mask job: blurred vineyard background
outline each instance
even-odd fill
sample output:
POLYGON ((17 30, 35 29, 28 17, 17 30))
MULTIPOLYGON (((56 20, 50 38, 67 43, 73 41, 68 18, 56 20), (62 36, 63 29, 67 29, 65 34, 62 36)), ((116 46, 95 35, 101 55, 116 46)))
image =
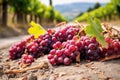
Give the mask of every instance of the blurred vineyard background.
POLYGON ((120 0, 110 0, 110 2, 108 3, 102 4, 98 3, 92 4, 91 3, 92 7, 87 5, 89 5, 90 4, 86 4, 87 8, 84 8, 88 10, 79 11, 75 12, 77 11, 75 9, 72 13, 72 9, 73 7, 77 9, 83 9, 83 7, 79 7, 83 5, 83 3, 79 4, 79 3, 72 5, 66 5, 57 6, 53 6, 53 0, 49 0, 49 5, 44 4, 39 0, 0 0, 0 38, 14 36, 23 35, 27 34, 27 30, 31 21, 33 21, 40 24, 46 28, 52 27, 56 25, 58 23, 64 21, 71 21, 86 22, 87 17, 90 16, 99 18, 102 22, 110 22, 111 24, 111 20, 113 22, 115 22, 116 20, 117 24, 120 24, 120 0))
POLYGON ((54 9, 52 5, 52 1, 50 0, 49 6, 47 6, 43 4, 38 0, 0 0, 0 26, 1 30, 0 31, 1 37, 5 37, 7 34, 8 32, 8 36, 10 36, 9 33, 10 30, 10 34, 13 35, 21 34, 25 34, 27 33, 27 29, 29 24, 31 21, 35 21, 35 22, 40 24, 44 26, 52 26, 58 23, 58 22, 65 21, 67 20, 57 11, 55 10, 54 9))
POLYGON ((111 2, 107 3, 105 6, 101 7, 97 6, 99 7, 95 7, 95 9, 90 9, 86 12, 79 15, 81 16, 79 16, 74 20, 80 21, 78 22, 85 21, 86 21, 87 17, 90 16, 98 18, 102 20, 103 21, 107 21, 120 19, 120 0, 111 0, 111 2))

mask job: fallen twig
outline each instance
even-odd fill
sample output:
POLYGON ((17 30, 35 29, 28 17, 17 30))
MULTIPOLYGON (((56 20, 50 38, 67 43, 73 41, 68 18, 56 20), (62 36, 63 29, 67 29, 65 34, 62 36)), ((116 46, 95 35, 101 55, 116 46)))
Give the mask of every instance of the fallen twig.
POLYGON ((111 55, 113 56, 106 57, 102 59, 100 59, 101 62, 114 59, 119 58, 120 58, 120 55, 111 55))
POLYGON ((48 68, 48 64, 49 63, 45 62, 43 64, 32 67, 20 69, 8 70, 4 71, 5 74, 9 74, 13 73, 14 74, 26 72, 26 71, 35 69, 48 68))

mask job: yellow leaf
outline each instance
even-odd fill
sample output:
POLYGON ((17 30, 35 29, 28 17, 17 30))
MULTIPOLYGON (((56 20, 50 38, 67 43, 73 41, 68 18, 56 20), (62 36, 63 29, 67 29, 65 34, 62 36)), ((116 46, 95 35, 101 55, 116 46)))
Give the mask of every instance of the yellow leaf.
POLYGON ((38 39, 38 36, 46 33, 46 30, 40 25, 32 21, 30 24, 32 26, 28 29, 28 33, 34 35, 36 39, 37 37, 38 39))

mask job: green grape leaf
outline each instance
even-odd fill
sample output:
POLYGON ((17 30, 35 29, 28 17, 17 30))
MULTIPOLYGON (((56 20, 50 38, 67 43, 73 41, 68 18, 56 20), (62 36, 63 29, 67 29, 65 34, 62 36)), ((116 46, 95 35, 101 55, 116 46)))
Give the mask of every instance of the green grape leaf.
POLYGON ((32 26, 28 29, 28 33, 34 35, 36 39, 37 37, 38 39, 38 36, 46 33, 46 30, 40 25, 32 21, 30 24, 32 26))
POLYGON ((105 41, 105 39, 102 33, 103 31, 100 21, 97 19, 95 18, 93 21, 92 17, 88 17, 88 24, 85 29, 86 34, 89 36, 96 37, 97 40, 102 46, 107 47, 107 45, 105 41))

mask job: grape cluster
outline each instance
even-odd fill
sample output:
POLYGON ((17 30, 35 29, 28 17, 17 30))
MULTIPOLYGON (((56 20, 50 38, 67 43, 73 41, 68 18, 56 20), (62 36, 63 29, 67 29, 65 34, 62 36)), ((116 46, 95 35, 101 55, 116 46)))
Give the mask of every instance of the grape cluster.
POLYGON ((112 38, 106 38, 106 41, 108 45, 108 48, 102 48, 102 49, 101 53, 103 58, 106 57, 113 56, 111 55, 116 55, 120 54, 120 45, 119 41, 111 39, 112 38))
POLYGON ((55 41, 53 42, 59 41, 63 42, 69 40, 71 40, 74 36, 78 34, 79 30, 79 28, 77 27, 70 26, 66 26, 66 27, 58 31, 54 32, 54 34, 52 36, 52 41, 55 41))
POLYGON ((28 43, 32 41, 36 39, 35 38, 34 35, 31 35, 24 40, 27 44, 28 43))
POLYGON ((10 47, 9 52, 9 58, 13 60, 16 59, 21 58, 21 57, 25 50, 25 44, 26 42, 25 41, 21 41, 21 42, 15 44, 10 47))
POLYGON ((33 40, 34 40, 34 36, 32 35, 30 36, 24 40, 22 41, 12 45, 9 50, 9 58, 12 60, 16 59, 21 58, 22 54, 24 54, 26 46, 27 43, 33 40))
POLYGON ((48 54, 49 52, 52 48, 52 36, 50 34, 46 33, 46 34, 39 36, 39 38, 37 40, 39 47, 39 51, 40 51, 45 54, 48 54))
POLYGON ((27 53, 31 55, 35 58, 36 58, 40 57, 43 53, 46 54, 48 54, 52 47, 52 43, 51 45, 52 41, 52 36, 50 34, 46 33, 47 34, 42 35, 41 34, 38 38, 27 44, 26 49, 27 47, 27 53))
POLYGON ((106 42, 108 43, 108 48, 103 48, 96 39, 95 37, 89 37, 84 34, 85 35, 79 35, 79 31, 80 31, 79 27, 76 27, 72 25, 66 25, 65 28, 60 29, 62 30, 54 30, 48 29, 46 34, 40 35, 36 40, 33 35, 29 37, 23 41, 17 43, 11 46, 9 50, 9 55, 10 59, 14 60, 15 59, 21 58, 20 63, 30 63, 34 62, 34 58, 37 58, 44 54, 48 54, 47 59, 48 57, 49 62, 53 65, 70 65, 71 63, 76 61, 76 57, 79 55, 80 55, 80 59, 85 60, 89 60, 91 61, 98 60, 101 58, 110 57, 108 56, 116 55, 120 55, 120 42, 115 40, 113 40, 110 38, 106 38, 106 42))
POLYGON ((30 64, 35 61, 34 60, 34 59, 32 55, 24 54, 23 53, 21 60, 20 58, 19 65, 21 63, 30 64))
POLYGON ((32 41, 34 42, 31 42, 26 45, 27 53, 31 55, 35 58, 41 57, 40 56, 40 52, 38 43, 36 41, 32 41))
POLYGON ((100 59, 101 55, 100 56, 100 51, 101 51, 99 47, 99 43, 97 42, 95 37, 91 38, 86 36, 82 36, 80 39, 80 41, 82 44, 82 45, 79 50, 80 50, 82 58, 88 60, 90 60, 91 61, 100 59))
POLYGON ((67 41, 62 43, 59 41, 57 41, 54 45, 53 43, 53 48, 49 53, 48 58, 51 64, 54 65, 61 65, 59 64, 70 65, 74 60, 75 62, 76 57, 78 54, 79 53, 78 50, 77 46, 75 46, 75 41, 73 40, 69 40, 67 41))

